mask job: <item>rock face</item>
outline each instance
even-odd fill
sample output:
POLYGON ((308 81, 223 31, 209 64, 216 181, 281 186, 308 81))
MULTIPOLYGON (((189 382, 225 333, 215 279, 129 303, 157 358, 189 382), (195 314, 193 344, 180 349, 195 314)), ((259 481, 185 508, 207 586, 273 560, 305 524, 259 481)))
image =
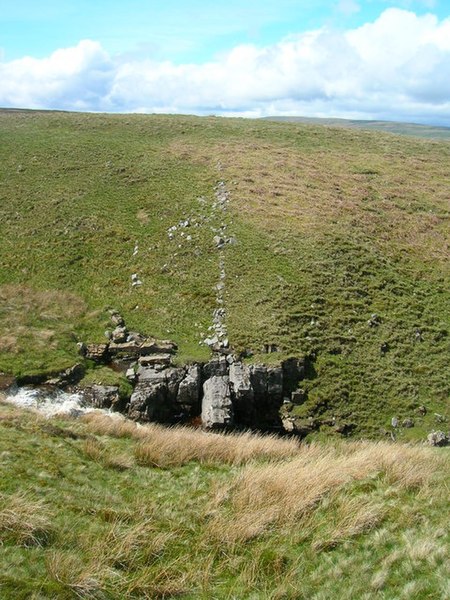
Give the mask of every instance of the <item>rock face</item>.
MULTIPOLYGON (((214 341, 219 345, 214 356, 208 363, 174 367, 172 360, 177 350, 176 344, 169 340, 158 340, 127 329, 124 318, 116 311, 111 311, 112 332, 107 332, 108 344, 80 344, 80 353, 96 362, 113 363, 124 372, 125 376, 135 386, 127 406, 119 408, 131 418, 139 421, 173 423, 195 420, 201 415, 202 426, 207 429, 219 429, 233 426, 270 431, 287 429, 296 430, 290 421, 281 419, 280 408, 306 399, 305 393, 298 389, 298 382, 304 378, 304 361, 297 358, 289 358, 277 367, 261 364, 247 365, 234 356, 229 348, 226 333, 224 308, 220 307, 214 311, 214 341)), ((94 407, 115 409, 121 405, 118 399, 118 392, 103 386, 93 386, 88 393, 88 400, 94 407)), ((218 289, 223 290, 223 283, 218 283, 218 289)))
POLYGON ((219 429, 233 425, 233 406, 230 395, 229 378, 226 376, 219 376, 215 375, 206 380, 203 386, 203 393, 201 417, 203 426, 208 429, 219 429))
MULTIPOLYGON (((141 421, 153 421, 171 423, 189 420, 201 414, 202 426, 207 429, 221 429, 233 426, 256 429, 269 430, 284 429, 279 412, 283 402, 289 401, 285 395, 288 389, 295 388, 298 384, 290 370, 286 383, 283 366, 249 365, 226 356, 219 356, 202 365, 196 364, 179 368, 172 367, 163 354, 165 360, 158 362, 140 360, 136 375, 136 385, 126 412, 130 418, 141 421)), ((293 372, 301 374, 299 370, 293 372)))
POLYGON ((232 400, 236 416, 236 420, 246 426, 251 427, 254 420, 255 406, 255 395, 250 378, 250 370, 248 366, 239 362, 237 362, 230 365, 229 372, 230 395, 232 400))
POLYGON ((194 415, 198 408, 200 385, 200 368, 182 368, 166 367, 162 364, 163 368, 151 367, 139 367, 137 373, 138 382, 131 397, 127 412, 130 418, 143 421, 154 421, 166 423, 174 423, 194 415))
POLYGON ((119 394, 119 390, 117 386, 92 385, 84 394, 84 399, 86 404, 95 408, 106 409, 110 409, 113 411, 122 411, 124 408, 124 404, 121 400, 119 394))
POLYGON ((194 407, 198 405, 200 399, 201 381, 201 370, 199 365, 193 365, 187 369, 186 375, 181 381, 178 388, 177 403, 184 406, 194 407))
POLYGON ((269 367, 265 365, 252 365, 250 368, 250 379, 255 398, 254 420, 254 424, 257 428, 261 429, 282 428, 282 424, 279 411, 283 401, 283 372, 282 367, 269 367))

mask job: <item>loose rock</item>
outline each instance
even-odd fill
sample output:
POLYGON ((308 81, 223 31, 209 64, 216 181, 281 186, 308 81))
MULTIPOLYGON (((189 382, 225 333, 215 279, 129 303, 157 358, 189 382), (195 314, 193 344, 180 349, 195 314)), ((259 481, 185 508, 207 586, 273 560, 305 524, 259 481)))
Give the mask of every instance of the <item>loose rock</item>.
POLYGON ((431 446, 440 447, 447 446, 450 441, 450 437, 446 435, 443 431, 438 430, 430 433, 427 437, 427 443, 431 446))

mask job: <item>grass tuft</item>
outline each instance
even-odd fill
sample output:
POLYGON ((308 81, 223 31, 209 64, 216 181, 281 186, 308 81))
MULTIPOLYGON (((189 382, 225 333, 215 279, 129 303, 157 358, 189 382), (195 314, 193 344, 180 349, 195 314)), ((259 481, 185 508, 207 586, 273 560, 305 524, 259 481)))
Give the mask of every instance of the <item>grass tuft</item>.
POLYGON ((4 543, 13 543, 23 547, 44 546, 48 544, 54 532, 54 527, 51 519, 51 515, 44 503, 24 493, 19 493, 12 495, 0 494, 0 541, 4 543))

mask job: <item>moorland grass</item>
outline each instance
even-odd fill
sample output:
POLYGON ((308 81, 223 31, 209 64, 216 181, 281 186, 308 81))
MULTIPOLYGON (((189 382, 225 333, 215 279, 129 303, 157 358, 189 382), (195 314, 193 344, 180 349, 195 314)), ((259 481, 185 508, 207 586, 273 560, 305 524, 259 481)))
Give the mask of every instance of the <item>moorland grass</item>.
POLYGON ((0 371, 22 375, 62 369, 78 361, 76 341, 101 341, 110 326, 108 308, 116 308, 123 314, 129 327, 158 337, 175 339, 180 348, 178 361, 208 359, 208 349, 199 343, 206 337, 215 305, 220 262, 212 239, 215 231, 223 222, 237 242, 224 250, 226 274, 224 297, 230 345, 237 351, 252 351, 254 361, 279 361, 291 355, 308 357, 307 379, 302 384, 306 401, 292 410, 298 418, 314 418, 323 435, 333 434, 332 419, 346 423, 353 432, 373 437, 389 434, 391 418, 413 418, 416 427, 396 432, 403 439, 422 438, 437 425, 434 413, 448 417, 446 405, 449 397, 448 180, 450 144, 369 132, 297 124, 205 117, 82 114, 4 111, 0 113, 1 154, 0 259, 0 371), (224 180, 231 197, 225 214, 213 210, 214 187, 218 180, 224 180), (179 228, 170 240, 167 229, 189 217, 189 234, 179 228), (261 353, 265 344, 275 344, 280 351, 270 356, 261 353), (131 274, 137 273, 144 285, 132 288, 131 274), (425 405, 427 414, 415 412, 425 405))
MULTIPOLYGON (((0 484, 0 593, 5 600, 52 598, 156 599, 161 598, 186 598, 325 599, 384 598, 443 599, 448 597, 448 532, 447 528, 448 450, 381 442, 341 442, 297 446, 294 455, 284 440, 268 439, 273 452, 269 455, 257 437, 250 462, 221 461, 223 436, 211 435, 211 462, 192 452, 189 463, 183 456, 167 469, 134 461, 134 455, 142 440, 135 436, 136 428, 121 432, 114 418, 109 424, 101 417, 90 418, 86 423, 61 417, 52 420, 0 403, 0 455, 3 463, 0 484)), ((166 429, 166 437, 182 453, 178 430, 166 429)), ((189 430, 190 444, 202 446, 203 432, 189 430)), ((226 436, 238 446, 251 444, 251 438, 226 436)), ((160 434, 151 427, 145 429, 144 440, 160 434)))

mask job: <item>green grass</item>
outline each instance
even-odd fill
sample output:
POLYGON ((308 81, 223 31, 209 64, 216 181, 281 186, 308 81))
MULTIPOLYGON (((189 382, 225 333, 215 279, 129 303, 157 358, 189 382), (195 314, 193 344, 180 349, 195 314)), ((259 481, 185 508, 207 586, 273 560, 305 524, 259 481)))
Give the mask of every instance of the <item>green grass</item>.
MULTIPOLYGON (((123 599, 141 598, 230 599, 329 599, 377 598, 448 599, 447 489, 449 468, 447 450, 389 444, 358 443, 318 444, 299 448, 296 456, 289 447, 283 459, 282 441, 273 440, 274 458, 260 456, 242 464, 195 459, 195 448, 205 434, 191 432, 193 455, 179 465, 164 469, 138 465, 134 457, 143 435, 152 440, 152 431, 140 430, 137 438, 113 425, 108 436, 101 423, 43 418, 0 403, 0 455, 3 461, 0 482, 0 596, 5 599, 82 598, 123 599)), ((222 452, 223 438, 210 434, 218 442, 210 444, 210 452, 222 452)), ((177 430, 165 432, 177 448, 177 430)))
POLYGON ((253 351, 253 360, 277 361, 289 355, 309 356, 308 379, 302 384, 307 396, 306 403, 293 409, 299 418, 315 417, 322 435, 333 433, 328 424, 333 417, 355 426, 354 433, 377 437, 389 430, 391 416, 415 418, 416 426, 399 434, 404 438, 421 438, 436 425, 434 413, 445 414, 449 395, 448 174, 450 147, 447 143, 361 131, 265 121, 175 116, 118 116, 6 111, 0 112, 0 371, 23 375, 62 369, 78 361, 76 341, 101 341, 110 326, 108 308, 117 308, 124 316, 129 328, 176 341, 180 348, 178 361, 207 359, 208 350, 198 342, 206 336, 215 302, 219 265, 211 231, 224 221, 239 243, 225 248, 227 324, 232 348, 253 351), (221 216, 212 210, 216 181, 224 180, 231 195, 227 213, 221 216), (171 241, 166 230, 185 218, 196 219, 200 227, 189 227, 190 243, 177 232, 171 241), (265 343, 277 344, 280 352, 269 356, 260 353, 265 343), (137 272, 144 284, 138 289, 131 286, 132 274, 137 272), (375 312, 380 323, 372 328, 367 322, 375 312), (425 417, 415 413, 422 404, 428 409, 425 417))
POLYGON ((285 122, 292 122, 326 126, 364 129, 380 131, 390 133, 397 135, 406 135, 439 140, 446 141, 450 140, 450 128, 446 127, 397 122, 391 121, 363 120, 331 118, 286 117, 267 117, 267 119, 285 122))

